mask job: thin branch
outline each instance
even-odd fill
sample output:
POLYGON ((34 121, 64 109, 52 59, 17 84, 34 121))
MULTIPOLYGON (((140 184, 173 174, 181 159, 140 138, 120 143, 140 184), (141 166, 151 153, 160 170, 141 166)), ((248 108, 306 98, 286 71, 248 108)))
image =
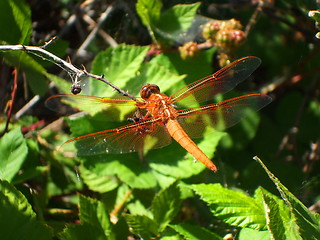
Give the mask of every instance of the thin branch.
POLYGON ((13 73, 14 75, 13 89, 12 87, 11 98, 9 105, 8 113, 7 114, 7 118, 4 130, 3 131, 0 135, 1 138, 6 132, 7 132, 8 128, 12 113, 12 110, 15 102, 15 98, 17 90, 18 84, 17 85, 19 72, 17 68, 16 67, 13 73))
POLYGON ((97 22, 96 26, 94 28, 90 33, 82 44, 75 53, 72 58, 73 60, 76 56, 77 58, 78 53, 80 53, 87 48, 87 47, 94 38, 96 35, 101 26, 101 25, 105 20, 113 8, 111 4, 101 15, 97 22))
MULTIPOLYGON (((116 86, 102 76, 96 75, 88 72, 84 69, 80 69, 76 67, 72 64, 43 49, 43 46, 39 47, 34 46, 14 45, 0 45, 0 51, 24 51, 35 55, 45 60, 50 61, 61 68, 68 73, 72 80, 74 85, 79 84, 82 78, 86 77, 90 77, 106 83, 119 93, 132 99, 132 100, 136 100, 136 97, 121 89, 116 86)), ((44 46, 51 44, 52 39, 47 43, 44 46)))

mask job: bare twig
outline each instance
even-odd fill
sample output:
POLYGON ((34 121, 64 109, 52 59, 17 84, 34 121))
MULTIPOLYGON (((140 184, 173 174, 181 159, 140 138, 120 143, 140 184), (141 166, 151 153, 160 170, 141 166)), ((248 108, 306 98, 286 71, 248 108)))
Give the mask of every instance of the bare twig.
MULTIPOLYGON (((39 47, 32 46, 16 45, 0 45, 0 51, 23 51, 34 54, 35 55, 45 60, 53 62, 53 63, 61 68, 67 72, 71 78, 73 82, 73 84, 79 84, 82 78, 86 77, 90 77, 106 83, 119 93, 130 98, 134 100, 136 100, 136 98, 132 95, 125 91, 119 88, 106 79, 105 79, 103 75, 101 76, 89 73, 84 69, 80 69, 76 67, 71 63, 70 63, 43 49, 43 46, 39 47)), ((53 39, 44 45, 49 45, 51 41, 55 40, 53 39)))
POLYGON ((258 4, 255 11, 251 17, 247 25, 246 26, 245 30, 244 33, 245 31, 245 36, 248 37, 248 35, 252 27, 256 22, 257 17, 260 12, 261 14, 263 3, 264 5, 263 1, 258 1, 258 4))
POLYGON ((73 59, 80 53, 87 48, 87 47, 94 38, 96 34, 100 28, 101 25, 107 17, 113 8, 111 4, 101 15, 98 21, 97 22, 96 26, 94 28, 90 33, 82 44, 75 53, 72 58, 73 59))

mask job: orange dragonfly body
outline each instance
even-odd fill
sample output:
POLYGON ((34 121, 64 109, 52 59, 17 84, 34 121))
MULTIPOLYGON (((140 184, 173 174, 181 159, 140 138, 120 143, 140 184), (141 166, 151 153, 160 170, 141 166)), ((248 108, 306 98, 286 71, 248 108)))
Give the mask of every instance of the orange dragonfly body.
POLYGON ((258 57, 250 56, 237 60, 213 74, 183 87, 171 96, 161 94, 158 86, 153 84, 146 84, 140 91, 141 98, 132 99, 127 97, 106 97, 59 95, 50 98, 72 98, 78 101, 93 104, 97 103, 111 105, 128 106, 133 105, 138 108, 132 119, 132 123, 121 127, 89 134, 71 139, 66 143, 76 142, 78 147, 78 155, 87 155, 107 153, 120 153, 137 152, 142 151, 145 142, 148 136, 156 138, 156 140, 152 148, 161 148, 171 143, 172 137, 197 160, 213 171, 218 170, 215 165, 190 138, 201 137, 207 125, 210 124, 217 130, 222 130, 235 124, 242 119, 246 115, 248 111, 257 111, 271 102, 271 97, 260 94, 250 94, 226 100, 221 102, 208 104, 200 107, 198 103, 210 100, 218 93, 226 93, 248 77, 260 65, 261 61, 258 57), (182 105, 190 108, 178 107, 182 105))

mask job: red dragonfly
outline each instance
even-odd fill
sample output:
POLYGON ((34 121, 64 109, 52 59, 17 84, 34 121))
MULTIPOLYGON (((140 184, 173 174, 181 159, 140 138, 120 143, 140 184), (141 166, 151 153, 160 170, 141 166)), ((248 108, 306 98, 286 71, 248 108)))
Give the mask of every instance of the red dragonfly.
POLYGON ((78 149, 78 155, 90 155, 106 153, 115 154, 133 152, 141 152, 149 135, 157 140, 151 148, 160 148, 170 144, 173 138, 197 160, 201 162, 209 169, 216 171, 217 167, 190 138, 201 137, 207 125, 212 125, 215 129, 220 130, 230 127, 238 122, 250 111, 257 111, 264 107, 272 101, 270 96, 259 94, 250 94, 203 106, 199 106, 198 103, 210 100, 217 94, 225 93, 229 91, 252 74, 260 64, 261 60, 258 57, 248 56, 235 61, 211 75, 187 85, 176 92, 171 97, 161 93, 158 86, 154 84, 146 84, 140 91, 141 96, 134 99, 125 96, 119 97, 99 97, 89 96, 59 95, 49 98, 72 98, 81 103, 114 105, 125 106, 136 106, 137 110, 131 119, 132 123, 118 128, 97 132, 74 138, 65 143, 76 142, 78 149), (182 109, 178 108, 179 105, 191 107, 182 109))

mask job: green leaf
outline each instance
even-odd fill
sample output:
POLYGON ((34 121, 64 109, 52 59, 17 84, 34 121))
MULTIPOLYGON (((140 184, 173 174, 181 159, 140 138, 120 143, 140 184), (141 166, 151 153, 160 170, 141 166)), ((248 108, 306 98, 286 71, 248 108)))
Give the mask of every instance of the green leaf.
POLYGON ((218 235, 202 227, 184 223, 183 224, 175 225, 170 225, 171 228, 184 237, 184 239, 193 240, 201 240, 205 239, 216 240, 220 240, 224 239, 222 238, 218 235))
POLYGON ((49 73, 45 73, 46 77, 56 85, 56 87, 58 87, 61 93, 66 94, 70 93, 71 83, 71 79, 63 79, 55 75, 49 73))
POLYGON ((32 30, 31 11, 28 5, 24 0, 7 0, 3 1, 0 1, 0 7, 1 11, 0 18, 1 25, 0 32, 0 40, 4 41, 10 44, 27 44, 29 43, 32 30))
POLYGON ((80 215, 80 219, 81 223, 87 224, 92 226, 92 228, 104 233, 106 237, 110 236, 112 234, 111 225, 108 214, 105 208, 102 203, 102 202, 89 198, 86 197, 82 195, 79 195, 80 215))
MULTIPOLYGON (((92 72, 99 75, 105 74, 105 78, 109 80, 118 87, 122 89, 125 87, 130 79, 135 77, 138 73, 138 71, 142 64, 149 47, 141 47, 130 45, 120 45, 112 49, 111 47, 104 51, 99 53, 94 60, 92 64, 92 72)), ((101 96, 111 96, 119 93, 114 92, 112 88, 108 86, 104 83, 95 80, 91 87, 91 91, 90 95, 101 96)))
POLYGON ((265 230, 264 231, 260 231, 249 228, 242 228, 239 233, 239 240, 247 240, 251 239, 264 240, 269 240, 271 239, 269 231, 265 230))
POLYGON ((171 222, 178 212, 180 208, 181 201, 180 190, 178 186, 177 185, 177 181, 176 181, 165 189, 161 190, 154 198, 152 204, 152 212, 155 220, 159 226, 159 231, 163 231, 170 222, 171 222))
POLYGON ((129 226, 132 230, 133 233, 146 239, 150 239, 155 236, 158 235, 158 226, 156 222, 150 218, 146 216, 142 215, 124 215, 125 218, 129 226))
POLYGON ((161 11, 162 5, 162 4, 161 0, 139 0, 136 4, 136 10, 142 22, 148 29, 150 34, 154 41, 155 41, 154 33, 152 27, 157 20, 159 19, 161 11))
POLYGON ((243 193, 234 191, 223 187, 219 184, 199 184, 197 185, 192 185, 191 187, 201 198, 204 201, 209 205, 210 209, 214 215, 224 222, 230 224, 230 225, 245 228, 243 227, 248 227, 253 229, 262 230, 266 229, 266 223, 264 209, 262 204, 257 200, 251 197, 247 196, 243 193))
POLYGON ((42 96, 44 95, 47 90, 48 86, 47 87, 47 82, 44 76, 46 74, 46 70, 33 58, 26 53, 25 52, 17 51, 10 51, 2 53, 1 53, 6 63, 23 71, 27 74, 26 75, 27 82, 34 94, 38 94, 42 96))
POLYGON ((76 239, 79 240, 95 239, 100 240, 108 240, 113 238, 107 238, 101 231, 97 231, 97 229, 93 227, 92 226, 92 225, 85 223, 87 224, 75 225, 68 225, 61 234, 60 232, 59 235, 59 239, 72 240, 76 239))
POLYGON ((189 4, 182 4, 176 5, 171 8, 163 13, 160 18, 157 24, 157 28, 158 28, 163 32, 167 34, 175 34, 178 32, 185 32, 189 29, 192 24, 192 22, 196 15, 196 13, 201 4, 201 3, 197 2, 199 3, 189 4))
POLYGON ((288 206, 293 215, 292 221, 295 221, 299 228, 300 235, 302 239, 320 239, 320 224, 314 214, 310 212, 306 206, 302 204, 300 200, 295 197, 268 169, 258 157, 254 157, 255 160, 259 162, 266 172, 271 180, 273 181, 281 195, 281 196, 288 206))
POLYGON ((152 213, 144 206, 140 200, 135 200, 137 201, 131 202, 127 205, 127 207, 131 214, 136 215, 143 215, 147 216, 152 219, 153 217, 152 213))
POLYGON ((148 82, 149 83, 155 84, 159 86, 162 93, 170 89, 178 83, 182 82, 186 75, 179 75, 175 72, 174 67, 171 61, 167 57, 162 54, 160 54, 155 57, 148 63, 143 66, 140 71, 140 74, 129 82, 125 89, 130 89, 130 93, 134 95, 138 94, 142 86, 148 82))
MULTIPOLYGON (((34 69, 28 68, 30 69, 25 69, 26 79, 27 77, 27 82, 31 89, 34 94, 37 95, 43 96, 47 93, 48 87, 48 82, 44 75, 42 73, 44 72, 35 71, 34 69)), ((37 64, 34 60, 34 64, 37 65, 38 63, 37 64)))
POLYGON ((5 134, 0 141, 0 178, 5 179, 10 182, 18 172, 26 158, 28 151, 26 141, 23 136, 20 128, 16 128, 5 134))
POLYGON ((299 229, 292 217, 288 219, 287 216, 292 214, 287 206, 281 206, 277 200, 276 201, 275 196, 262 189, 261 190, 264 205, 266 210, 267 224, 268 229, 273 239, 303 239, 299 235, 299 229))
POLYGON ((32 207, 27 200, 24 195, 20 192, 12 185, 6 181, 0 180, 0 211, 1 215, 0 220, 0 229, 1 239, 42 239, 46 240, 52 238, 52 233, 50 229, 46 226, 40 222, 36 220, 36 216, 32 209, 32 207))
POLYGON ((95 171, 88 170, 84 165, 85 164, 81 164, 79 168, 80 174, 81 172, 81 177, 86 185, 92 190, 98 192, 103 193, 111 191, 116 188, 117 188, 119 184, 117 178, 114 176, 102 176, 95 171))
MULTIPOLYGON (((202 163, 198 162, 194 162, 194 157, 190 154, 176 142, 174 142, 169 146, 165 147, 165 151, 160 149, 151 151, 146 157, 152 169, 164 175, 169 176, 176 178, 188 178, 201 172, 206 168, 202 163)), ((212 132, 208 129, 209 130, 205 132, 203 140, 200 143, 196 142, 199 148, 210 158, 212 158, 220 139, 226 134, 222 132, 212 132)))
POLYGON ((86 157, 86 160, 83 166, 98 176, 104 178, 117 176, 121 181, 125 183, 132 188, 143 189, 147 189, 155 187, 157 183, 155 178, 150 171, 147 170, 140 161, 136 154, 128 154, 110 155, 107 154, 103 155, 99 155, 90 157, 86 157))

